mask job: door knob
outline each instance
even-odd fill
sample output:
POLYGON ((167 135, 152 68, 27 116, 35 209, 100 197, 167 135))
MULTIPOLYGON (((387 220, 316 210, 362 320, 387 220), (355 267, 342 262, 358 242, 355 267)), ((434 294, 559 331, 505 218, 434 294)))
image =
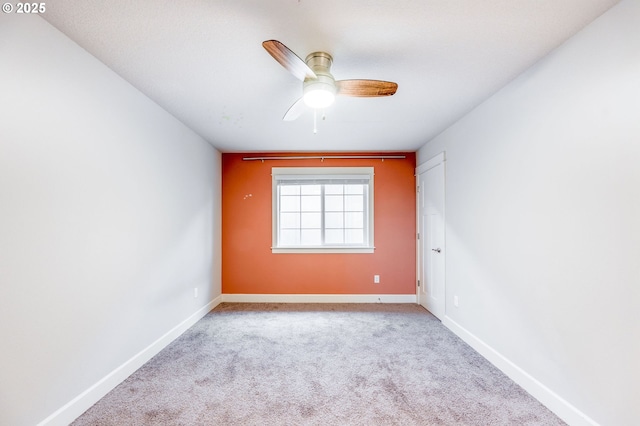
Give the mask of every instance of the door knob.
POLYGON ((440 253, 441 251, 441 249, 439 248, 432 249, 434 248, 430 249, 435 252, 440 253))

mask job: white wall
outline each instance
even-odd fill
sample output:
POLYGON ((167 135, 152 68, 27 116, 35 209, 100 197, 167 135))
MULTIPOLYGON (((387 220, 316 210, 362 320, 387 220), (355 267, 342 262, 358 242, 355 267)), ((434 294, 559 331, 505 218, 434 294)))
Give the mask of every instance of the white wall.
POLYGON ((640 1, 624 0, 424 147, 418 152, 418 165, 441 151, 446 151, 447 281, 446 323, 497 361, 572 424, 637 425, 640 419, 640 152, 640 1), (459 309, 452 306, 453 295, 459 296, 459 309))
POLYGON ((63 424, 73 419, 78 410, 116 383, 147 357, 207 311, 220 293, 220 156, 219 152, 39 17, 1 14, 0 19, 0 343, 0 425, 34 425, 60 410, 48 424, 63 424), (193 287, 199 287, 199 298, 194 298, 193 287))

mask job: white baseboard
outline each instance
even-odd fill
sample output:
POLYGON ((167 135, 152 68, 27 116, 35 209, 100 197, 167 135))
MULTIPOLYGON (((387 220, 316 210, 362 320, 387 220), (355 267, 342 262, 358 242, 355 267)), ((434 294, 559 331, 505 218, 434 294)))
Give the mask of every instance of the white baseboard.
POLYGON ((222 294, 223 302, 242 303, 417 303, 417 298, 415 294, 382 294, 378 295, 370 294, 358 294, 354 295, 344 294, 222 294))
POLYGON ((598 423, 593 420, 536 379, 490 346, 454 321, 450 317, 445 316, 442 323, 500 370, 563 420, 570 425, 575 426, 598 426, 598 423))
POLYGON ((210 311, 222 302, 222 296, 219 296, 198 310, 166 333, 154 342, 120 366, 89 388, 39 423, 38 426, 64 426, 68 425, 104 396, 128 377, 203 317, 210 311))

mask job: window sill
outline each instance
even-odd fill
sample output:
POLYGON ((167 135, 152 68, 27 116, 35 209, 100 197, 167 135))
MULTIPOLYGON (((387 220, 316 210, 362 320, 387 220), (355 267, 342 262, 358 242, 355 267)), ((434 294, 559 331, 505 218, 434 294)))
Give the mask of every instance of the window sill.
POLYGON ((356 253, 374 253, 375 247, 285 247, 272 247, 271 249, 273 254, 281 254, 285 253, 288 254, 295 253, 299 254, 310 253, 323 253, 327 254, 332 253, 341 253, 345 254, 356 253))

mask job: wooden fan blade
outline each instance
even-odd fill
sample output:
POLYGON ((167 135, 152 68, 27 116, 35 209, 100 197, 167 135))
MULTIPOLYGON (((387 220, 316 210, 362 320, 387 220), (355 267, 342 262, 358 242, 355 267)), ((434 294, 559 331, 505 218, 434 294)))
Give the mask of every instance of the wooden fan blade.
POLYGON ((393 82, 374 80, 341 80, 335 82, 337 91, 336 94, 338 95, 356 97, 379 97, 390 96, 396 93, 398 85, 393 82))
POLYGON ((302 81, 308 78, 315 79, 317 78, 316 74, 307 66, 307 64, 292 51, 279 41, 275 40, 269 40, 262 43, 263 46, 272 57, 297 78, 302 81))
POLYGON ((302 96, 290 107, 283 117, 283 121, 292 121, 296 119, 306 110, 306 106, 304 102, 302 96))

